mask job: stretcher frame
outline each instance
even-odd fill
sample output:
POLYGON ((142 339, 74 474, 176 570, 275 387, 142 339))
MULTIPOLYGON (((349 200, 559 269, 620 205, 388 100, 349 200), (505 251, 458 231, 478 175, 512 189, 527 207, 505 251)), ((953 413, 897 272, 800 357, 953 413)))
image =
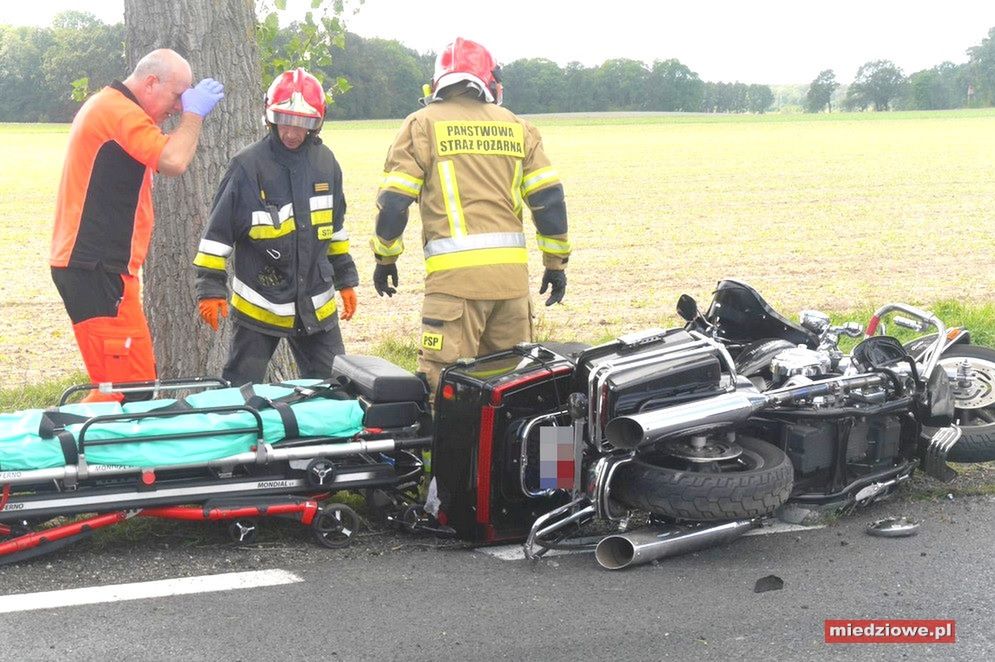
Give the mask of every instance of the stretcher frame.
MULTIPOLYGON (((431 446, 432 436, 417 423, 393 429, 367 428, 352 437, 307 437, 282 440, 277 447, 265 441, 260 411, 248 405, 192 409, 193 414, 249 412, 253 425, 210 432, 215 436, 255 434, 255 443, 248 451, 208 461, 150 467, 92 464, 86 461, 86 449, 97 445, 177 440, 196 437, 204 432, 151 435, 120 439, 87 439, 87 431, 102 423, 182 416, 184 411, 150 412, 91 416, 78 431, 78 460, 57 468, 0 471, 0 565, 51 552, 89 536, 92 532, 137 517, 183 520, 230 522, 229 535, 236 542, 248 543, 255 539, 257 517, 287 517, 310 527, 318 543, 329 548, 349 545, 360 518, 345 504, 323 502, 337 492, 374 489, 388 492, 392 502, 407 506, 416 496, 423 468, 417 451, 431 446), (58 517, 76 516, 85 513, 97 513, 85 519, 38 530, 37 525, 58 517)), ((75 394, 96 389, 103 393, 150 394, 155 398, 160 392, 227 387, 223 379, 199 378, 72 386, 61 395, 60 406, 75 394)), ((365 410, 371 403, 357 395, 365 410)))

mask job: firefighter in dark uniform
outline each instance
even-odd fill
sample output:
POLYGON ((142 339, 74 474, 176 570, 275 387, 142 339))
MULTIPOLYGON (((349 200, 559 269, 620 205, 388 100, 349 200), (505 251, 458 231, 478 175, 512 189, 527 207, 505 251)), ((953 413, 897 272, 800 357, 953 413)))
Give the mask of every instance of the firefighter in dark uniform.
POLYGON ((427 271, 418 370, 425 374, 434 395, 441 369, 461 357, 475 357, 532 340, 532 319, 528 283, 526 240, 523 231, 523 208, 530 208, 545 269, 540 294, 552 287, 546 306, 562 301, 566 286, 565 268, 570 254, 563 186, 546 156, 538 130, 500 105, 502 93, 496 63, 486 49, 474 42, 458 38, 440 53, 425 107, 407 117, 387 155, 384 178, 377 199, 376 235, 371 242, 376 262, 374 285, 379 295, 393 296, 397 282, 396 260, 404 249, 402 237, 411 203, 418 199, 423 231, 422 241, 427 271))
POLYGON ((194 260, 200 316, 216 331, 220 317, 228 315, 226 263, 234 252, 230 302, 235 325, 229 354, 221 376, 235 385, 261 382, 280 338, 287 338, 302 377, 329 378, 334 356, 344 352, 335 291, 342 299, 341 319, 350 320, 356 309, 357 270, 349 251, 349 236, 343 225, 346 208, 341 169, 331 150, 317 137, 324 119, 324 93, 318 80, 302 69, 284 72, 273 81, 266 95, 266 120, 270 133, 234 156, 216 194, 208 224, 194 260))

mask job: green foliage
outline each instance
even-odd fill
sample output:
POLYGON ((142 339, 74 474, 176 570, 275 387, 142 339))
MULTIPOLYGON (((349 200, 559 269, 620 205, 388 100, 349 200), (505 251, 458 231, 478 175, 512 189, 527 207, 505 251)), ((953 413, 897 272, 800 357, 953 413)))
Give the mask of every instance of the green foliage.
MULTIPOLYGON (((726 113, 762 113, 774 108, 786 112, 803 105, 812 113, 829 106, 830 100, 851 110, 884 109, 900 110, 937 109, 995 105, 995 27, 980 44, 967 50, 971 61, 961 64, 943 63, 907 78, 888 60, 865 63, 848 89, 840 89, 831 70, 822 71, 805 92, 787 94, 764 85, 704 81, 689 67, 675 58, 646 64, 632 59, 612 59, 592 68, 573 62, 563 67, 543 58, 529 58, 502 64, 505 105, 515 112, 532 113, 647 111, 726 113)), ((311 0, 311 9, 301 20, 281 27, 280 18, 286 13, 286 0, 256 0, 258 22, 256 34, 263 64, 262 92, 279 72, 300 66, 315 74, 326 88, 330 116, 336 119, 382 119, 402 117, 416 109, 422 85, 431 79, 435 53, 421 54, 394 40, 368 39, 346 32, 346 20, 365 0, 311 0)), ((89 13, 70 10, 57 16, 49 28, 0 26, 0 121, 37 122, 68 122, 88 93, 124 76, 123 24, 105 25, 89 13)))
POLYGON ((350 93, 340 98, 331 112, 332 117, 338 119, 359 117, 381 119, 403 117, 417 108, 417 100, 421 95, 421 85, 431 79, 434 60, 433 56, 422 56, 395 41, 378 39, 365 39, 351 33, 346 33, 344 47, 333 63, 322 70, 325 76, 348 80, 352 87, 350 93))
POLYGON ((665 61, 655 61, 649 72, 647 100, 651 109, 675 112, 693 112, 701 109, 704 92, 704 84, 696 73, 677 59, 669 59, 665 61))
POLYGON ((707 82, 704 85, 702 106, 700 111, 716 113, 739 113, 746 112, 763 113, 769 108, 774 99, 773 93, 768 85, 748 85, 743 83, 707 82))
POLYGON ((823 70, 810 85, 809 89, 806 96, 806 108, 807 112, 819 112, 825 109, 831 111, 831 100, 833 92, 840 86, 836 80, 834 70, 823 70))
POLYGON ((72 81, 71 85, 72 87, 71 98, 76 102, 81 103, 87 99, 90 94, 89 81, 89 77, 85 77, 72 81))
POLYGON ((124 66, 124 24, 105 25, 89 13, 67 11, 57 15, 50 28, 0 26, 0 121, 43 122, 65 122, 70 120, 85 97, 84 90, 97 89, 121 77, 124 66), (89 78, 85 87, 81 83, 83 78, 89 78))
POLYGON ((879 60, 866 63, 859 68, 853 83, 848 90, 846 102, 847 108, 865 110, 872 105, 876 111, 882 111, 889 110, 891 102, 903 94, 906 81, 902 70, 889 60, 879 60))
POLYGON ((286 10, 286 0, 259 0, 258 13, 264 16, 257 26, 257 42, 260 50, 263 78, 262 84, 264 90, 274 78, 284 71, 300 67, 305 69, 319 80, 325 90, 326 106, 332 106, 337 96, 346 92, 352 87, 344 76, 330 77, 325 73, 333 61, 332 47, 343 49, 345 42, 345 28, 341 18, 346 9, 344 0, 312 0, 310 9, 319 11, 308 11, 302 21, 292 23, 284 30, 279 29, 279 15, 286 10))
POLYGON ((58 404, 61 395, 65 390, 74 385, 90 383, 89 377, 82 372, 65 379, 41 383, 13 389, 0 389, 0 412, 9 412, 30 409, 42 409, 58 404))
POLYGON ((399 366, 412 372, 416 371, 418 347, 413 340, 390 338, 382 341, 374 348, 373 353, 399 366))
POLYGON ((905 105, 908 109, 947 109, 967 106, 967 91, 969 83, 965 80, 968 71, 966 66, 946 62, 933 68, 913 73, 908 80, 908 94, 905 105))
POLYGON ((613 59, 605 61, 594 73, 595 90, 594 99, 596 110, 635 111, 647 109, 644 102, 649 72, 642 62, 629 59, 613 59))
POLYGON ((995 105, 995 27, 992 27, 980 45, 968 48, 969 62, 968 82, 970 87, 968 93, 968 104, 985 105, 995 105))
POLYGON ((571 108, 568 98, 569 91, 566 78, 558 65, 550 60, 540 58, 516 60, 502 67, 501 77, 504 88, 504 104, 522 113, 563 112, 571 108))

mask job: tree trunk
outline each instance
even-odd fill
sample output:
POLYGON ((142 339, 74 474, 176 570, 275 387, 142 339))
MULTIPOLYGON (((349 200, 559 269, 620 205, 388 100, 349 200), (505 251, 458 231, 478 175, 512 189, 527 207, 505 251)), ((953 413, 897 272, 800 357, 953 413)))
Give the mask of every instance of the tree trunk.
MULTIPOLYGON (((212 199, 232 155, 262 135, 261 71, 255 35, 256 19, 252 0, 125 0, 126 57, 129 70, 147 53, 157 48, 171 48, 186 58, 192 67, 194 83, 207 76, 218 80, 225 85, 225 97, 204 123, 197 154, 185 174, 177 178, 155 175, 153 196, 156 222, 149 254, 143 271, 144 303, 153 339, 159 375, 164 378, 203 375, 219 376, 226 356, 230 334, 230 322, 224 322, 216 334, 199 319, 194 288, 193 259, 208 216, 212 199)), ((279 378, 289 378, 294 371, 286 343, 282 343, 273 365, 279 378)), ((163 126, 167 133, 177 126, 175 117, 163 126)))

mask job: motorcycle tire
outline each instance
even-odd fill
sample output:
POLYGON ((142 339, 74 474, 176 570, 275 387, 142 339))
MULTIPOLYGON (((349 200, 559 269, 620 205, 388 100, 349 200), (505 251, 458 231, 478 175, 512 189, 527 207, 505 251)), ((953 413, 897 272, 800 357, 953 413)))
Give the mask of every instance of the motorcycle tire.
MULTIPOLYGON (((995 406, 995 350, 985 347, 973 345, 952 345, 941 356, 938 363, 946 367, 955 367, 966 359, 970 362, 976 378, 971 389, 963 392, 954 387, 955 401, 954 422, 959 425, 963 434, 947 455, 947 460, 962 463, 975 463, 995 460, 995 421, 995 406), (971 407, 961 407, 967 395, 974 401, 971 407)), ((923 427, 923 436, 930 438, 937 428, 923 427)))
POLYGON ((737 462, 741 465, 737 471, 691 471, 664 466, 669 457, 657 452, 649 452, 618 468, 610 486, 612 498, 629 507, 658 515, 682 520, 713 521, 758 517, 771 514, 789 499, 793 483, 793 467, 787 455, 775 446, 756 438, 741 436, 736 441, 744 450, 737 462))

